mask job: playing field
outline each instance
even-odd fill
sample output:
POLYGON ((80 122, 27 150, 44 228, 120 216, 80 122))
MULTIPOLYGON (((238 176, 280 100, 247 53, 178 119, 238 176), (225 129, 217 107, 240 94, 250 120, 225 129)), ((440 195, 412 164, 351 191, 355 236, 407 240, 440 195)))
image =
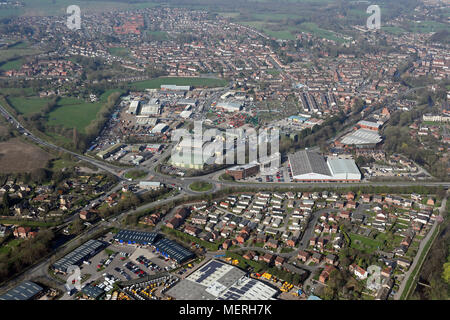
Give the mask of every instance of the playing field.
POLYGON ((161 85, 178 85, 198 87, 221 87, 227 85, 228 81, 223 79, 210 78, 182 77, 162 77, 159 78, 131 83, 130 87, 136 90, 153 89, 159 89, 161 85))

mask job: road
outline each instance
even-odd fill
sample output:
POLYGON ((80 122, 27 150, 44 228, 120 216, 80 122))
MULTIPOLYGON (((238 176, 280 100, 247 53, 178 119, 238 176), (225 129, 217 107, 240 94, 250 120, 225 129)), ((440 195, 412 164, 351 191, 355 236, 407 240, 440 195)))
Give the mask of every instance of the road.
MULTIPOLYGON (((419 249, 410 267, 406 273, 401 284, 400 283, 399 289, 394 296, 394 300, 399 300, 402 295, 407 283, 409 278, 419 262, 424 263, 426 255, 420 262, 422 253, 433 234, 439 223, 437 218, 432 227, 429 231, 425 238, 420 243, 419 249)), ((446 207, 446 205, 448 194, 445 197, 439 210, 440 212, 440 216, 443 217, 446 207)), ((415 277, 419 276, 419 271, 415 277)), ((428 249, 428 251, 431 247, 431 244, 428 249)), ((414 282, 417 279, 413 279, 414 282)))

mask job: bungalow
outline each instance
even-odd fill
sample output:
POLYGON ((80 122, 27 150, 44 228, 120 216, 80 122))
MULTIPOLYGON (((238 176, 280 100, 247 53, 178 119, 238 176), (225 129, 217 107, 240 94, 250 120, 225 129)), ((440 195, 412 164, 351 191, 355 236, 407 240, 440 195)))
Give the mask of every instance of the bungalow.
POLYGON ((189 214, 190 213, 188 209, 183 207, 184 208, 179 208, 174 216, 174 217, 179 219, 184 220, 189 214))
POLYGON ((248 233, 242 232, 237 235, 236 239, 238 243, 242 244, 247 240, 249 236, 248 233))
POLYGON ((265 262, 269 264, 271 264, 273 262, 274 258, 274 256, 272 254, 268 253, 266 253, 261 259, 265 262))
POLYGON ((191 221, 193 224, 197 224, 204 225, 207 223, 207 217, 199 215, 195 215, 197 216, 192 217, 191 221))
POLYGON ((314 252, 311 259, 312 262, 318 264, 316 263, 320 263, 322 259, 322 255, 320 253, 316 252, 314 252))
POLYGON ((432 198, 428 198, 427 203, 425 204, 433 206, 435 205, 435 200, 432 198))
POLYGON ((182 221, 180 218, 174 217, 173 218, 169 220, 166 224, 166 226, 172 229, 174 229, 181 225, 182 221))
POLYGON ((266 242, 266 246, 271 247, 269 248, 277 249, 278 247, 278 241, 274 239, 270 238, 272 239, 270 239, 266 242))
POLYGON ((225 251, 226 250, 230 247, 231 247, 232 243, 233 242, 229 239, 228 239, 224 241, 222 245, 222 247, 225 251))
POLYGON ((18 227, 14 229, 13 234, 16 238, 21 238, 25 239, 30 238, 34 238, 37 234, 37 232, 33 231, 32 230, 30 227, 18 227))
POLYGON ((256 255, 257 254, 253 251, 249 251, 243 255, 243 259, 244 258, 248 260, 253 260, 256 255))
POLYGON ((341 211, 339 215, 340 218, 345 219, 350 219, 351 214, 350 211, 341 211))
POLYGON ((185 225, 184 232, 192 236, 197 236, 200 232, 200 231, 197 227, 189 225, 187 225, 186 227, 185 225))
POLYGON ((314 247, 315 246, 317 241, 317 237, 312 237, 310 240, 309 245, 314 247))
POLYGON ((304 261, 302 262, 306 262, 309 259, 310 255, 308 252, 301 250, 298 253, 298 259, 304 261))
POLYGON ((277 256, 275 260, 275 266, 280 267, 284 264, 285 260, 286 259, 280 256, 277 256))
POLYGON ((371 195, 367 194, 363 194, 362 196, 361 194, 361 198, 364 203, 370 203, 371 199, 371 195))
POLYGON ((325 258, 325 262, 328 264, 334 265, 333 264, 337 261, 337 257, 336 256, 332 254, 328 254, 325 258))
POLYGON ((319 277, 319 281, 324 284, 328 280, 330 275, 336 268, 330 265, 327 265, 321 273, 319 277))

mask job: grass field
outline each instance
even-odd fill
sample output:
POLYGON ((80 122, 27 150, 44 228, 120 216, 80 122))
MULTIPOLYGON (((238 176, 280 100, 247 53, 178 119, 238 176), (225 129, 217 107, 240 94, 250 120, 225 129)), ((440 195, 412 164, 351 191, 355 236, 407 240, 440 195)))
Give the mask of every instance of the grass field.
POLYGON ((4 71, 11 70, 20 70, 24 62, 25 61, 21 58, 16 59, 12 60, 0 64, 0 70, 4 71))
POLYGON ((127 0, 118 0, 114 1, 108 0, 98 0, 94 1, 88 0, 22 0, 26 7, 18 9, 9 9, 4 12, 0 11, 0 17, 15 16, 21 15, 30 16, 66 15, 67 7, 71 5, 78 5, 81 10, 81 15, 84 12, 100 12, 109 11, 115 9, 133 9, 154 7, 157 4, 150 1, 144 1, 140 3, 131 3, 127 0))
POLYGON ((356 234, 350 233, 349 236, 351 240, 351 247, 362 251, 368 252, 372 252, 378 249, 378 247, 381 247, 382 243, 381 241, 372 239, 362 236, 356 234), (365 247, 362 246, 364 245, 365 247))
POLYGON ((212 184, 206 182, 198 181, 191 184, 190 184, 189 188, 193 190, 194 191, 202 192, 207 191, 212 189, 212 184))
POLYGON ((129 54, 129 52, 127 48, 121 47, 115 47, 113 48, 109 48, 108 50, 111 55, 121 57, 127 57, 129 54))
POLYGON ((84 132, 85 129, 96 116, 96 115, 101 108, 102 104, 101 102, 92 103, 83 101, 79 99, 73 98, 61 98, 58 102, 59 107, 54 110, 48 114, 48 124, 53 125, 61 125, 65 127, 72 128, 76 128, 80 132, 84 132))
POLYGON ((133 179, 134 180, 142 178, 146 176, 146 172, 142 170, 133 170, 131 171, 130 171, 125 174, 125 178, 129 179, 133 179))
POLYGON ((4 142, 0 143, 0 173, 5 173, 26 172, 38 168, 44 168, 47 162, 52 158, 51 155, 36 146, 24 142, 19 138, 15 138, 4 142))
POLYGON ((162 77, 158 78, 144 81, 135 82, 130 84, 130 88, 137 90, 152 89, 159 89, 161 85, 170 85, 168 84, 177 85, 188 85, 196 87, 219 87, 227 85, 228 81, 222 79, 208 78, 201 78, 191 77, 193 78, 185 77, 162 77))
POLYGON ((9 101, 11 106, 20 113, 24 115, 29 115, 40 111, 50 100, 51 99, 46 98, 32 97, 9 97, 8 100, 9 101))

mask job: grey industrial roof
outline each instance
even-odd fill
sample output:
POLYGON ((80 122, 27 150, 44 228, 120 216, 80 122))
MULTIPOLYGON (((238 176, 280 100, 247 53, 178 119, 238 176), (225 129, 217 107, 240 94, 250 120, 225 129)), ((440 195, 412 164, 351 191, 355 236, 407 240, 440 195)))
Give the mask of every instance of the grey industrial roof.
POLYGON ((154 245, 156 249, 160 252, 167 255, 168 256, 179 263, 186 261, 186 260, 195 256, 194 253, 175 242, 166 238, 163 238, 155 243, 154 245))
POLYGON ((197 270, 186 278, 182 280, 173 287, 167 291, 167 294, 179 300, 211 300, 215 299, 224 300, 228 300, 249 299, 254 300, 270 298, 278 291, 257 280, 251 279, 245 277, 245 272, 238 268, 217 260, 211 260, 202 266, 197 270))
POLYGON ((346 145, 361 144, 375 144, 381 142, 381 136, 375 131, 367 129, 359 129, 349 134, 342 139, 341 142, 342 143, 346 145))
POLYGON ((134 243, 146 245, 149 244, 153 244, 158 237, 158 233, 139 231, 130 230, 122 229, 114 236, 115 241, 120 241, 134 244, 134 243))
POLYGON ((0 300, 29 300, 31 299, 38 294, 43 290, 43 288, 36 284, 30 281, 25 281, 20 284, 12 289, 8 291, 4 294, 0 296, 0 300))
POLYGON ((68 267, 72 265, 78 265, 88 258, 95 254, 106 245, 102 242, 97 240, 91 239, 62 258, 53 264, 53 268, 61 271, 66 272, 68 267))
POLYGON ((301 175, 310 173, 314 173, 331 176, 331 174, 327 165, 324 158, 320 155, 318 153, 304 150, 301 150, 289 156, 289 160, 293 176, 301 175))
POLYGON ((379 128, 381 125, 378 123, 372 121, 362 120, 358 122, 358 125, 363 125, 371 127, 379 128))
POLYGON ((356 165, 354 160, 350 159, 329 158, 328 161, 329 166, 333 175, 344 173, 359 174, 361 173, 356 165))

